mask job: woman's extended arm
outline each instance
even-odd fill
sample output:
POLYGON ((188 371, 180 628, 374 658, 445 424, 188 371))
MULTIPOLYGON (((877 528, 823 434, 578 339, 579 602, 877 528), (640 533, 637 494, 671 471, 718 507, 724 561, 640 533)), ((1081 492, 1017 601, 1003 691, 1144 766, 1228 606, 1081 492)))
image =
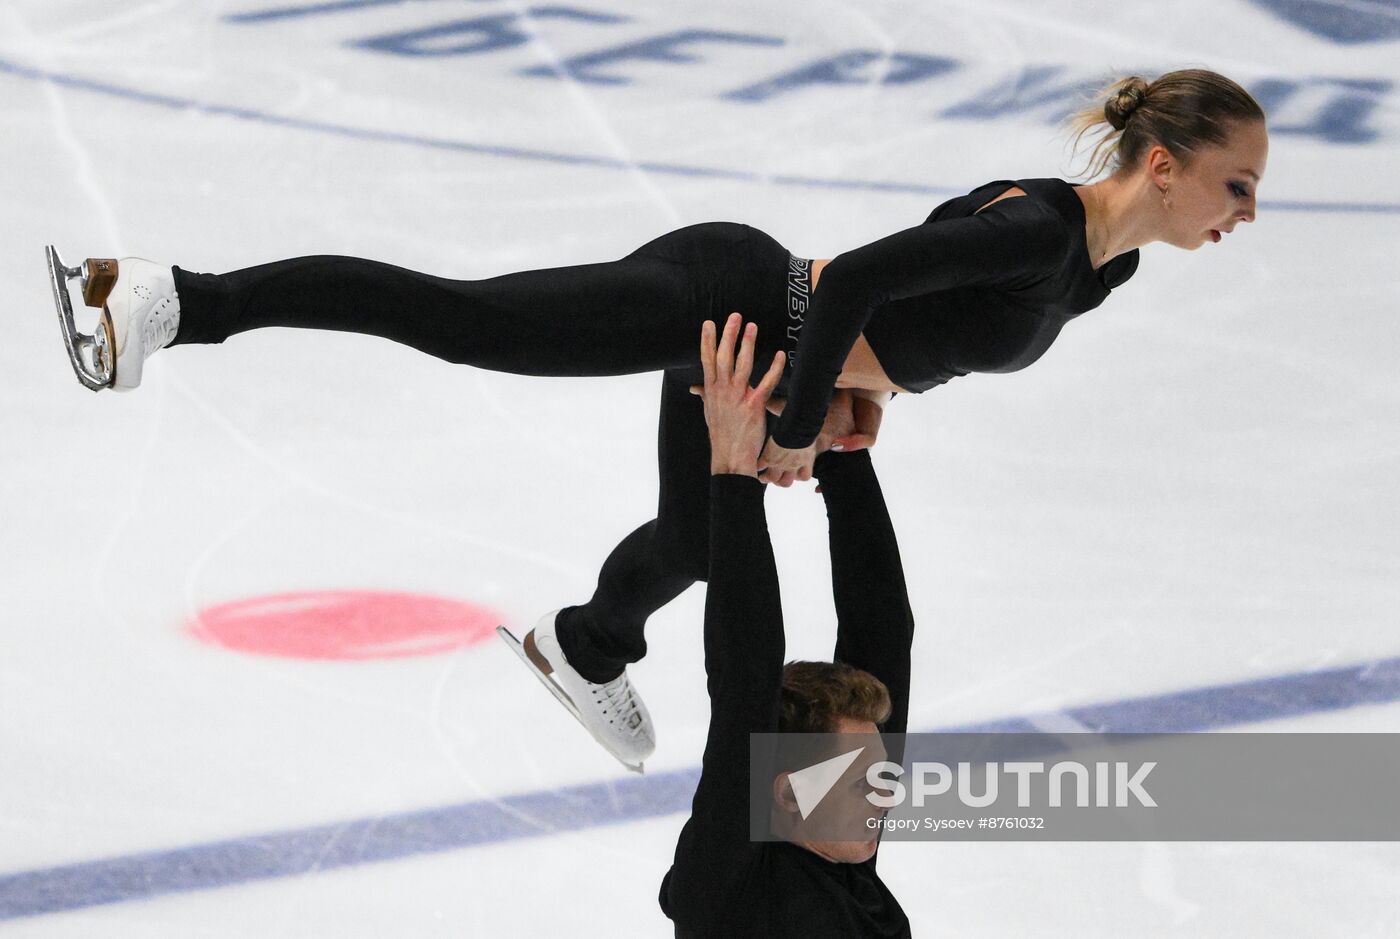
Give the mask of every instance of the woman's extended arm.
POLYGON ((773 435, 773 443, 786 450, 800 450, 810 446, 817 434, 843 363, 876 308, 897 299, 973 285, 1004 285, 1010 288, 1034 282, 1059 263, 1065 247, 1065 222, 1051 207, 1034 198, 1022 197, 999 200, 972 216, 929 223, 894 234, 836 257, 825 267, 805 318, 784 413, 773 435))

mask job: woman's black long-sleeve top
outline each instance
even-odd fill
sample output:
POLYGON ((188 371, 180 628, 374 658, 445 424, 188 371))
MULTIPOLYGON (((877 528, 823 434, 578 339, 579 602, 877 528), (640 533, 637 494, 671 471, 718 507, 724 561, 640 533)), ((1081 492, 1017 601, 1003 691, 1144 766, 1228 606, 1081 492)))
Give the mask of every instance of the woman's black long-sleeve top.
POLYGON ((1139 251, 1123 252, 1095 271, 1087 249, 1084 206, 1073 185, 1057 178, 994 181, 938 206, 925 223, 836 256, 823 270, 802 326, 785 409, 772 435, 777 444, 794 450, 811 444, 821 427, 836 380, 853 345, 862 331, 890 380, 908 391, 919 392, 970 372, 1007 372, 1022 369, 1044 354, 1068 320, 1101 304, 1110 291, 1134 275, 1139 251), (1009 197, 977 210, 1015 185, 1028 195, 1009 197))

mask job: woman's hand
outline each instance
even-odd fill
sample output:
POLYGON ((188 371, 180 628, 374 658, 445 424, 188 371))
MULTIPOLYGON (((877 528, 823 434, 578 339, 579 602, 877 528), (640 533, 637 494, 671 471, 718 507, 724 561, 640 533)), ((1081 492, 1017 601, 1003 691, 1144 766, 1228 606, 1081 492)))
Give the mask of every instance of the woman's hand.
MULTIPOLYGON (((857 433, 857 428, 853 406, 853 396, 850 389, 835 389, 823 425, 813 443, 818 454, 834 448, 841 450, 840 442, 857 433)), ((766 409, 775 416, 781 416, 785 409, 786 401, 782 398, 770 398, 766 409)))
MULTIPOLYGON (((759 461, 761 475, 768 481, 783 487, 790 486, 793 481, 811 479, 813 464, 817 455, 829 449, 843 453, 874 447, 883 415, 883 404, 886 392, 857 389, 835 389, 821 430, 811 446, 800 450, 787 450, 769 440, 759 461)), ((782 399, 770 399, 767 410, 781 416, 786 402, 782 399)))
MULTIPOLYGON (((842 408, 835 402, 829 411, 821 432, 812 445, 801 450, 787 450, 768 440, 758 461, 759 473, 765 480, 786 488, 797 480, 811 479, 813 465, 817 455, 829 449, 839 434, 848 434, 854 431, 855 426, 849 398, 842 408), (773 468, 782 455, 789 455, 793 457, 790 468, 782 473, 773 468)), ((785 400, 769 398, 766 409, 776 415, 782 414, 785 400)), ((692 385, 689 390, 693 394, 702 395, 704 386, 692 385)))
MULTIPOLYGON (((762 472, 766 468, 765 459, 782 454, 807 454, 810 450, 810 459, 801 464, 795 460, 792 469, 784 471, 769 467, 764 475, 767 481, 786 487, 796 480, 810 479, 816 456, 831 448, 838 439, 855 431, 855 424, 850 391, 845 389, 837 389, 834 393, 821 430, 811 446, 799 451, 786 450, 769 441, 759 464, 762 472)), ((786 400, 779 398, 770 398, 766 410, 775 415, 781 415, 785 408, 786 400)))
POLYGON ((809 480, 812 476, 813 464, 818 454, 816 442, 806 448, 791 450, 778 445, 769 438, 757 463, 763 480, 785 488, 795 481, 809 480))
POLYGON ((739 335, 742 317, 735 312, 728 318, 716 349, 714 323, 708 320, 702 325, 701 360, 704 376, 702 392, 705 415, 709 430, 712 475, 730 473, 758 476, 758 455, 766 434, 766 402, 782 376, 785 358, 784 352, 777 352, 767 372, 756 387, 749 388, 758 325, 750 322, 744 329, 736 356, 735 341, 739 335))
POLYGON ((887 397, 887 392, 857 388, 849 390, 852 398, 853 430, 840 435, 834 440, 831 448, 842 451, 852 451, 872 448, 876 442, 883 416, 884 405, 887 397))

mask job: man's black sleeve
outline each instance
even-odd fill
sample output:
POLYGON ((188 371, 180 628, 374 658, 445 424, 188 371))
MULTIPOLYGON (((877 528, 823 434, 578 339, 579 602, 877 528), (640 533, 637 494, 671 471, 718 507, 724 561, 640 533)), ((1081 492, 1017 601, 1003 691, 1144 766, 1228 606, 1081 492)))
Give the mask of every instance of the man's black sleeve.
POLYGON ((834 600, 839 623, 834 659, 865 670, 884 682, 890 694, 893 713, 882 729, 888 733, 905 733, 907 726, 910 680, 910 655, 914 626, 900 554, 892 523, 868 450, 847 453, 827 452, 818 457, 814 467, 827 507, 834 600))
POLYGON ((701 890, 714 897, 743 878, 752 847, 749 828, 750 776, 750 733, 776 733, 785 645, 777 574, 763 506, 764 485, 755 478, 741 475, 711 476, 710 517, 710 564, 704 623, 705 664, 711 715, 700 780, 692 803, 692 815, 681 836, 671 877, 683 880, 689 896, 701 890))

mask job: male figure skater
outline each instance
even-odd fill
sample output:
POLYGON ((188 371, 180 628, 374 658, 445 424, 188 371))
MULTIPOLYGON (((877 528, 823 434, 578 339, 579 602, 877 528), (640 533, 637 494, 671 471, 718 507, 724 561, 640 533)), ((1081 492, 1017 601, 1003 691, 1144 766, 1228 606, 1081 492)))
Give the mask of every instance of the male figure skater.
MULTIPOLYGON (((765 403, 782 374, 782 352, 755 388, 749 386, 758 327, 750 322, 735 353, 741 318, 730 316, 716 349, 714 323, 706 322, 701 335, 705 414, 711 442, 710 563, 704 629, 705 662, 711 706, 711 721, 691 817, 680 834, 673 866, 663 882, 659 902, 681 937, 909 937, 908 919, 875 870, 878 837, 863 842, 790 840, 757 843, 750 838, 749 734, 778 732, 903 733, 906 727, 913 626, 897 544, 868 451, 822 454, 814 469, 827 505, 838 635, 833 663, 784 663, 784 636, 776 571, 767 529, 757 463, 765 436, 765 403)), ((798 809, 785 772, 773 780, 774 811, 778 819, 794 816, 798 809)))

